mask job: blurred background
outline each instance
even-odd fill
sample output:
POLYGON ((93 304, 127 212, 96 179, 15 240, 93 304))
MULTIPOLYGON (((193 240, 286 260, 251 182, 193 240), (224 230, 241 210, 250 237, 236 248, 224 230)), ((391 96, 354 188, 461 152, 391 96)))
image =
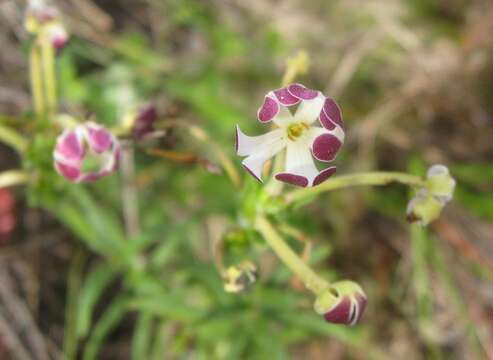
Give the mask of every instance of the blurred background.
MULTIPOLYGON (((135 242, 125 241, 121 215, 119 176, 115 175, 91 185, 60 185, 54 180, 38 181, 34 186, 0 189, 0 359, 456 359, 493 359, 493 35, 493 2, 489 0, 347 0, 343 1, 311 0, 68 0, 56 2, 72 38, 57 60, 62 111, 82 119, 90 117, 113 127, 132 106, 153 102, 162 119, 199 125, 241 168, 233 150, 234 126, 239 123, 247 134, 259 134, 263 131, 254 118, 266 92, 279 86, 287 59, 301 50, 307 52, 311 68, 297 80, 338 100, 347 126, 346 143, 336 161, 339 174, 372 170, 401 171, 422 175, 434 162, 447 165, 458 183, 454 198, 437 221, 425 229, 409 226, 405 219, 405 208, 412 191, 400 185, 342 190, 324 194, 307 206, 284 213, 279 219, 300 231, 313 245, 310 261, 327 278, 351 278, 363 285, 370 301, 361 323, 351 329, 326 323, 312 311, 312 299, 257 235, 238 227, 238 213, 244 200, 218 170, 211 148, 178 129, 171 129, 153 146, 160 151, 136 148, 137 177, 142 233, 135 242), (227 294, 211 254, 212 241, 226 228, 231 229, 225 246, 257 263, 261 277, 251 290, 242 294, 227 294)), ((25 1, 0 0, 0 120, 28 133, 34 127, 27 122, 31 105, 28 71, 29 38, 23 28, 25 1)), ((22 166, 14 151, 0 144, 0 171, 22 166)), ((34 150, 30 159, 51 169, 51 153, 34 150)), ((242 173, 247 186, 256 187, 253 179, 242 173)))

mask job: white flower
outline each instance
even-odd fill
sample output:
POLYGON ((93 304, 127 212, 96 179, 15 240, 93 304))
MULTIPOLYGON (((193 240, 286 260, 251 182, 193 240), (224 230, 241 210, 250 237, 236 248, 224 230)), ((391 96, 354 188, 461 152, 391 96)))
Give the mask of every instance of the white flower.
POLYGON ((313 157, 322 162, 329 162, 335 159, 337 153, 344 141, 344 132, 341 112, 339 107, 333 99, 324 96, 321 92, 309 89, 300 84, 292 84, 287 87, 271 91, 266 96, 263 104, 258 111, 257 117, 259 121, 265 123, 273 121, 276 126, 275 129, 263 135, 252 137, 245 135, 237 125, 236 132, 236 150, 238 155, 247 157, 241 163, 257 180, 261 181, 261 174, 265 162, 281 151, 286 149, 285 171, 274 175, 277 180, 303 187, 318 185, 335 173, 337 167, 333 166, 319 171, 315 165, 313 157), (295 112, 291 112, 289 108, 298 106, 295 112), (315 123, 318 119, 322 127, 315 123))

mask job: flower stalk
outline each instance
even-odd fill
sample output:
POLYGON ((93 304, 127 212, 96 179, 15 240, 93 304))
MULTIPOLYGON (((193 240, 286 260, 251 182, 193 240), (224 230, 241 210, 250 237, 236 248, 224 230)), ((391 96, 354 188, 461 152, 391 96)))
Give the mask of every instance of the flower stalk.
POLYGON ((40 50, 37 46, 33 46, 31 50, 30 57, 30 66, 31 88, 32 94, 35 113, 38 119, 42 118, 45 114, 46 109, 43 91, 43 79, 41 59, 40 50))
POLYGON ((360 173, 344 175, 329 179, 323 183, 315 187, 301 189, 292 191, 285 196, 285 205, 288 206, 304 200, 326 191, 329 191, 356 186, 380 186, 395 182, 416 187, 423 186, 424 182, 421 177, 405 173, 397 172, 367 172, 365 173, 360 173))
POLYGON ((310 266, 305 263, 289 246, 282 238, 270 222, 263 216, 260 215, 255 219, 255 227, 275 252, 280 259, 290 268, 292 272, 296 274, 303 282, 307 288, 316 294, 320 294, 331 285, 312 270, 310 266))
POLYGON ((57 91, 56 87, 55 64, 55 49, 51 41, 46 35, 40 38, 41 57, 42 59, 42 64, 44 79, 45 91, 47 107, 48 114, 53 115, 57 108, 57 91))

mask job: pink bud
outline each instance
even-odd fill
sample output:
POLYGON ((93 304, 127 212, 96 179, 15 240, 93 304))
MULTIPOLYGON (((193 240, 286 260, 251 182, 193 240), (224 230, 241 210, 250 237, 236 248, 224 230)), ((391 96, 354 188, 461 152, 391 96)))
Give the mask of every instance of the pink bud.
POLYGON ((68 180, 74 182, 94 181, 111 173, 117 168, 120 152, 120 148, 118 140, 107 129, 102 126, 92 122, 89 122, 75 126, 77 127, 64 131, 58 138, 54 153, 54 164, 57 172, 68 180))

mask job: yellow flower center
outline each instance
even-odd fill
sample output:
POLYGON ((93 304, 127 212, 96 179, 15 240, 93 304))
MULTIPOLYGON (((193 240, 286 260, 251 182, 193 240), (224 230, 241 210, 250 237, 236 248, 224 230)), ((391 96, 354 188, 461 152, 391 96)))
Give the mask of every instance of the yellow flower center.
POLYGON ((300 137, 303 133, 304 131, 309 129, 309 125, 304 122, 300 122, 298 123, 294 123, 288 126, 287 129, 287 135, 289 139, 293 141, 300 137))

